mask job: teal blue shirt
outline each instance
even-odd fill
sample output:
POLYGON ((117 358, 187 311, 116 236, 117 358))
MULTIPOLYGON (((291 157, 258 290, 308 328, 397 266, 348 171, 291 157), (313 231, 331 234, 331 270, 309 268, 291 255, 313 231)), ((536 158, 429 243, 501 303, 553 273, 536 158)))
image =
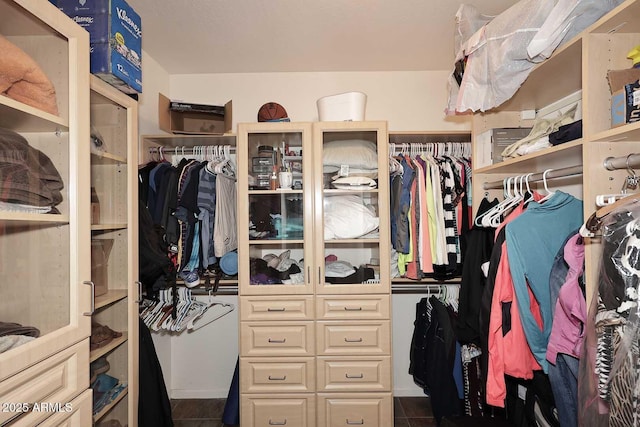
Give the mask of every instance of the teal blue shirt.
POLYGON ((546 373, 548 369, 546 351, 552 325, 552 309, 550 299, 549 279, 555 255, 569 235, 583 224, 583 203, 571 195, 557 190, 554 195, 542 203, 531 201, 525 211, 506 226, 506 240, 509 263, 522 324, 529 345, 536 359, 546 373), (543 323, 542 331, 538 325, 530 309, 530 300, 526 285, 528 284, 540 307, 543 323))

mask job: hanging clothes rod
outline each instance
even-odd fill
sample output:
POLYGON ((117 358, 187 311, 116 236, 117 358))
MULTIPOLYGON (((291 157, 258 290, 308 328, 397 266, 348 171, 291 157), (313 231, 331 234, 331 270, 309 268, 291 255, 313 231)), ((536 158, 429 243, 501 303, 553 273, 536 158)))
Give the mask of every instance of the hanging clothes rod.
POLYGON ((446 282, 438 283, 431 283, 427 284, 421 283, 391 283, 391 289, 393 294, 422 294, 426 293, 433 294, 440 294, 442 290, 443 286, 453 286, 460 285, 460 281, 451 280, 446 282))
MULTIPOLYGON (((581 175, 583 171, 583 165, 563 168, 551 169, 546 175, 546 179, 561 178, 570 176, 581 175)), ((483 190, 496 189, 501 189, 505 186, 503 181, 495 181, 491 182, 487 182, 483 184, 483 190)), ((543 173, 536 173, 529 176, 529 182, 536 182, 543 181, 543 173)))
POLYGON ((170 148, 164 147, 149 147, 149 154, 156 154, 162 152, 162 154, 170 154, 168 155, 177 154, 181 155, 184 154, 193 154, 199 150, 199 147, 205 147, 203 148, 212 147, 229 147, 230 152, 235 152, 236 147, 226 144, 221 144, 217 145, 206 145, 190 147, 183 146, 171 147, 170 148))
POLYGON ((604 160, 604 167, 608 170, 613 171, 613 170, 633 168, 640 167, 640 154, 636 154, 634 153, 627 156, 617 157, 609 157, 604 160))
MULTIPOLYGON (((417 283, 391 283, 392 294, 408 294, 439 293, 443 286, 447 286, 460 285, 460 280, 450 280, 440 283, 428 283, 428 284, 416 282, 417 283)), ((218 288, 214 295, 238 295, 238 289, 237 285, 225 285, 218 288)), ((209 295, 209 290, 203 287, 196 287, 191 289, 192 295, 204 296, 209 295)))
POLYGON ((393 142, 389 143, 390 149, 390 153, 394 155, 405 153, 413 153, 418 154, 424 152, 429 152, 434 155, 439 154, 448 155, 471 156, 471 142, 451 141, 444 141, 426 142, 403 142, 399 143, 393 142), (442 153, 439 152, 443 149, 442 153))

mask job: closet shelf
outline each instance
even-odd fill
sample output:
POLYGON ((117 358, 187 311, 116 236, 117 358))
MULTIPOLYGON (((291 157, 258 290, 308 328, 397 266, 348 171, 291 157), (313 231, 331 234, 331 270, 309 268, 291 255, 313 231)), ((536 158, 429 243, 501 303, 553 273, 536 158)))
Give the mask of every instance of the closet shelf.
POLYGON ((116 398, 104 407, 97 413, 92 417, 95 424, 102 418, 124 398, 128 393, 128 385, 120 393, 116 398))
POLYGON ((492 111, 509 111, 538 110, 581 90, 582 86, 582 38, 577 36, 557 49, 551 57, 534 68, 529 75, 526 81, 514 95, 513 97, 492 111))
POLYGON ((302 194, 304 190, 251 190, 247 192, 247 194, 252 195, 263 195, 284 194, 302 194))
POLYGON ((291 244, 303 244, 305 240, 299 239, 262 239, 258 240, 249 240, 249 244, 252 245, 280 245, 284 243, 291 244))
POLYGON ((591 140, 599 142, 605 141, 609 142, 626 141, 630 141, 637 142, 640 138, 640 122, 637 122, 599 132, 592 136, 591 140))
POLYGON ((611 11, 599 20, 597 24, 589 31, 592 33, 609 34, 614 32, 617 33, 640 33, 640 21, 632 18, 640 16, 640 4, 634 0, 627 0, 611 11))
POLYGON ((365 246, 369 244, 380 244, 380 238, 369 238, 361 237, 363 238, 347 239, 338 239, 326 240, 324 241, 325 245, 332 245, 339 244, 337 245, 346 244, 357 244, 365 246))
POLYGON ((124 157, 106 152, 102 154, 91 153, 92 160, 91 161, 96 164, 101 163, 121 163, 126 164, 128 160, 124 157))
POLYGON ((68 224, 69 220, 68 215, 54 214, 39 214, 15 212, 10 212, 0 211, 0 221, 14 221, 24 223, 45 223, 64 224, 68 224))
POLYGON ((324 189, 323 192, 325 194, 345 194, 366 193, 378 193, 378 188, 373 188, 375 189, 363 189, 355 190, 357 189, 352 190, 338 189, 324 189))
POLYGON ((8 128, 23 132, 45 132, 68 131, 68 122, 57 116, 45 112, 2 95, 0 95, 0 127, 8 128))
POLYGON ((128 337, 127 331, 122 331, 122 336, 115 338, 108 344, 103 347, 97 349, 90 352, 90 363, 105 355, 109 353, 127 341, 128 337))
POLYGON ((116 224, 92 224, 91 226, 91 230, 94 231, 112 231, 117 230, 124 229, 128 228, 126 223, 118 223, 116 224))
POLYGON ((474 170, 474 174, 497 173, 525 173, 525 171, 537 171, 569 164, 573 165, 581 162, 583 139, 580 139, 544 149, 537 152, 511 159, 488 166, 480 168, 474 170))
MULTIPOLYGON (((237 279, 222 279, 218 282, 220 287, 229 286, 233 286, 237 285, 237 279)), ((200 288, 204 289, 204 287, 203 287, 205 283, 203 279, 200 279, 200 284, 193 288, 191 289, 200 288)), ((184 281, 182 280, 176 280, 176 284, 180 286, 185 286, 184 281)))
MULTIPOLYGON (((145 143, 150 143, 158 145, 158 146, 167 147, 171 150, 180 147, 187 147, 190 149, 195 146, 214 145, 230 145, 235 148, 236 142, 236 135, 232 133, 220 135, 145 135, 144 138, 145 143)), ((157 151, 157 147, 151 147, 156 153, 157 151)))
POLYGON ((95 311, 101 308, 126 298, 129 292, 125 289, 117 289, 113 290, 109 290, 106 294, 95 297, 95 311))
POLYGON ((389 142, 394 144, 413 143, 428 143, 451 142, 471 143, 471 135, 470 131, 389 131, 389 142))

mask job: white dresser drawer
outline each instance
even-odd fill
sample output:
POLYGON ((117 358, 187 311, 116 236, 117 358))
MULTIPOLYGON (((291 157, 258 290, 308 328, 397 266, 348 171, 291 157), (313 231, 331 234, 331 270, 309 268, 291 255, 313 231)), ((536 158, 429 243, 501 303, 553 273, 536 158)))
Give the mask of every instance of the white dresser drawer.
POLYGON ((316 409, 316 402, 314 394, 304 394, 262 395, 242 394, 240 403, 241 405, 240 412, 241 416, 240 425, 250 427, 272 427, 276 426, 297 427, 315 427, 316 409))
POLYGON ((315 391, 315 361, 313 357, 305 358, 240 358, 240 367, 242 374, 240 378, 240 390, 244 393, 291 393, 298 392, 307 393, 315 391))
POLYGON ((332 322, 317 322, 317 341, 318 355, 391 355, 390 321, 386 321, 354 321, 332 322))
POLYGON ((0 425, 15 417, 17 420, 14 425, 33 426, 52 415, 52 410, 65 405, 89 386, 89 344, 87 339, 66 349, 23 371, 0 382, 0 402, 5 405, 9 405, 0 412, 0 425), (19 404, 37 404, 37 406, 27 413, 23 412, 24 407, 19 404))
POLYGON ((291 320, 313 320, 313 301, 312 296, 249 296, 240 298, 240 311, 241 321, 270 320, 282 321, 291 320))
POLYGON ((317 382, 319 391, 343 392, 360 391, 366 391, 391 392, 391 356, 386 356, 376 357, 366 356, 344 357, 319 357, 317 361, 317 382))
POLYGON ((390 393, 383 394, 379 393, 353 393, 349 394, 329 393, 319 393, 317 397, 318 401, 318 425, 324 427, 351 427, 355 426, 376 427, 388 427, 393 426, 393 410, 392 397, 390 393))
POLYGON ((241 356, 314 356, 314 339, 313 322, 241 322, 241 356))
POLYGON ((359 295, 355 296, 344 295, 340 296, 316 296, 316 315, 318 320, 352 320, 361 319, 382 320, 390 318, 390 297, 387 295, 359 295))

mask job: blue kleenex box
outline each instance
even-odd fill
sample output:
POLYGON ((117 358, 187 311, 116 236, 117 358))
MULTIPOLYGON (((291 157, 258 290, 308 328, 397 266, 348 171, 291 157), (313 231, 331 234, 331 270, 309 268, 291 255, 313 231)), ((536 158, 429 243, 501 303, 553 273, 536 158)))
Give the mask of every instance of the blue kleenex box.
POLYGON ((49 0, 77 23, 86 29, 90 35, 90 68, 91 72, 126 93, 142 93, 141 58, 142 54, 141 43, 142 35, 141 20, 138 14, 123 0, 49 0))

